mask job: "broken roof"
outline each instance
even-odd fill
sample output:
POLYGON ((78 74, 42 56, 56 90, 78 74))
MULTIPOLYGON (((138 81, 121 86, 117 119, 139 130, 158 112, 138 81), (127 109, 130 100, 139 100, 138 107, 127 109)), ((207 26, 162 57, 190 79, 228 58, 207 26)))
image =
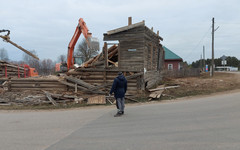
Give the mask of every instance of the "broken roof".
POLYGON ((145 21, 141 21, 143 22, 140 22, 133 24, 122 27, 108 31, 107 30, 107 35, 110 35, 118 33, 132 29, 137 27, 144 26, 146 27, 146 29, 150 30, 153 34, 161 40, 162 40, 164 39, 157 34, 151 30, 146 26, 145 25, 145 21))

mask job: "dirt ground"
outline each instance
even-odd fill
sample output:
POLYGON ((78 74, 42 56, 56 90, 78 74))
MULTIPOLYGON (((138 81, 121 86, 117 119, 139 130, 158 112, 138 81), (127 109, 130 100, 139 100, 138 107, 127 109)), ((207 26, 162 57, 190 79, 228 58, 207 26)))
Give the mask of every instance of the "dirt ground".
POLYGON ((219 72, 215 72, 215 73, 214 77, 210 77, 209 73, 202 73, 200 77, 177 78, 176 79, 166 78, 165 77, 165 81, 164 81, 166 85, 177 85, 181 86, 179 88, 169 89, 165 90, 164 93, 165 94, 170 96, 170 98, 175 98, 188 96, 201 95, 205 95, 217 92, 223 92, 231 90, 240 89, 240 73, 233 73, 219 72))

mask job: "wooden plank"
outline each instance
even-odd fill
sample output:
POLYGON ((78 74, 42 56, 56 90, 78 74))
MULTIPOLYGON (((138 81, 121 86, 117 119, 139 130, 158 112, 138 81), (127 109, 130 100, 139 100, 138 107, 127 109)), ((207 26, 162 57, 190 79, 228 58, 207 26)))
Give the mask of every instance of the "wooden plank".
POLYGON ((103 82, 106 83, 107 81, 106 77, 107 75, 105 70, 103 73, 103 82))
POLYGON ((105 95, 99 95, 92 97, 88 98, 87 104, 106 104, 106 99, 105 95))
POLYGON ((110 59, 115 55, 118 53, 118 48, 115 49, 115 50, 108 54, 108 59, 110 59))
POLYGON ((126 97, 124 98, 134 102, 140 102, 138 100, 128 97, 126 97))
POLYGON ((51 102, 54 106, 58 106, 58 105, 55 100, 53 100, 49 92, 45 91, 43 92, 45 93, 47 98, 48 98, 49 102, 50 100, 51 102))
MULTIPOLYGON (((99 89, 112 85, 113 82, 109 82, 111 83, 106 83, 102 85, 98 86, 94 86, 96 87, 89 89, 91 90, 95 90, 99 89)), ((133 75, 127 76, 125 77, 127 80, 135 78, 139 76, 143 75, 143 72, 139 72, 141 73, 137 73, 133 75)))
POLYGON ((118 64, 110 60, 106 60, 111 63, 116 67, 118 67, 118 64))
POLYGON ((78 68, 74 70, 77 72, 69 72, 66 74, 70 74, 68 75, 73 74, 81 74, 83 72, 101 72, 105 71, 110 72, 128 71, 129 73, 129 71, 134 72, 139 72, 139 70, 129 69, 114 68, 107 68, 109 69, 103 68, 78 68))
POLYGON ((21 50, 34 58, 38 60, 40 59, 35 55, 23 48, 12 41, 11 42, 10 38, 7 37, 9 36, 1 36, 0 34, 1 39, 2 38, 13 45, 21 50))
POLYGON ((104 64, 105 68, 108 68, 108 60, 107 62, 108 58, 108 53, 107 48, 107 44, 108 43, 104 42, 104 48, 103 46, 104 56, 104 64))
POLYGON ((158 91, 161 90, 173 88, 177 88, 181 86, 169 86, 167 87, 161 87, 153 89, 149 89, 150 92, 158 91))
POLYGON ((127 26, 126 26, 112 30, 108 31, 107 33, 108 35, 115 34, 119 32, 120 32, 134 28, 140 26, 145 26, 145 22, 143 21, 138 23, 137 23, 127 26))
POLYGON ((121 57, 121 50, 122 50, 120 42, 119 41, 118 48, 118 53, 117 51, 118 55, 117 58, 118 56, 118 67, 121 68, 122 67, 121 63, 122 64, 120 57, 121 57))
POLYGON ((21 88, 17 87, 19 88, 11 88, 11 91, 22 91, 27 90, 36 91, 40 91, 44 90, 49 91, 57 91, 55 90, 61 91, 65 91, 66 90, 66 86, 65 88, 51 88, 53 87, 49 88, 50 87, 46 88, 35 88, 29 87, 31 88, 24 88, 26 87, 21 88))
POLYGON ((77 84, 89 89, 89 88, 93 88, 94 86, 88 83, 83 81, 83 80, 68 76, 64 76, 66 79, 77 84))
MULTIPOLYGON (((100 94, 104 94, 106 93, 98 90, 91 90, 92 88, 91 89, 87 89, 87 88, 81 86, 77 86, 77 88, 85 92, 93 93, 100 94)), ((75 88, 75 84, 69 83, 65 81, 59 80, 59 82, 73 88, 75 88)))
POLYGON ((152 69, 153 67, 153 44, 151 42, 150 47, 151 48, 150 55, 150 61, 149 59, 151 66, 150 68, 152 69))
POLYGON ((11 79, 11 81, 16 82, 58 82, 58 79, 40 79, 34 78, 36 79, 32 78, 21 78, 17 79, 11 79))

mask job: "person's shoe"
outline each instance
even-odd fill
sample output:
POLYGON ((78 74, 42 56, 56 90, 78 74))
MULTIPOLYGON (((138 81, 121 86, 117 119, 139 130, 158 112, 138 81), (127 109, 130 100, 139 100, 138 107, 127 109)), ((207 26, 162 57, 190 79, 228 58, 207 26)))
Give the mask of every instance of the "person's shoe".
POLYGON ((118 113, 113 116, 115 117, 119 117, 123 114, 119 112, 118 113))

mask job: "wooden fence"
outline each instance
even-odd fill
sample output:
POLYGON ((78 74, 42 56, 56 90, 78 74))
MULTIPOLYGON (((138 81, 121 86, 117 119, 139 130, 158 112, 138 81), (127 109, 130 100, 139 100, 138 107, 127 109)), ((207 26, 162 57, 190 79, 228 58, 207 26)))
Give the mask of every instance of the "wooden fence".
POLYGON ((193 77, 200 76, 200 69, 198 68, 186 68, 188 69, 176 70, 165 70, 162 72, 164 77, 193 77))

